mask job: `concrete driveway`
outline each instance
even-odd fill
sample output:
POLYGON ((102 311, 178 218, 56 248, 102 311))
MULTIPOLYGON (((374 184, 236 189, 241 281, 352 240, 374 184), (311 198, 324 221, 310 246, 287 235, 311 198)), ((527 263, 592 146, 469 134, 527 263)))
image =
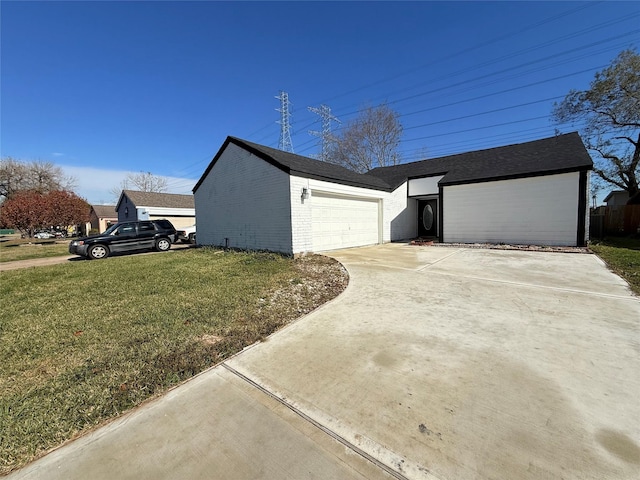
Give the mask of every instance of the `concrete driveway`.
POLYGON ((222 478, 226 479, 289 478, 561 479, 637 479, 640 461, 640 300, 593 255, 387 245, 332 252, 348 269, 352 280, 342 296, 255 346, 190 381, 161 398, 14 473, 10 478, 222 478))

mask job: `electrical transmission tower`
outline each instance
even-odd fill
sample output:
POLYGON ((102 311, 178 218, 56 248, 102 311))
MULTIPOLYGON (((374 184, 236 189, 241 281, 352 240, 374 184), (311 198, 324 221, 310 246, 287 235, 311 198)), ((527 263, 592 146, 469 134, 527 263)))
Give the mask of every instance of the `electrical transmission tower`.
POLYGON ((281 91, 279 96, 274 97, 280 100, 280 108, 275 110, 281 113, 281 120, 277 122, 281 125, 280 135, 278 148, 281 150, 294 153, 290 133, 290 124, 289 119, 290 115, 289 110, 289 101, 287 92, 281 91))
POLYGON ((321 148, 320 159, 324 161, 327 159, 329 146, 332 139, 331 130, 331 120, 341 124, 339 119, 331 114, 331 108, 325 105, 320 105, 320 107, 308 107, 308 110, 320 116, 322 121, 322 131, 309 131, 310 134, 321 138, 321 148))

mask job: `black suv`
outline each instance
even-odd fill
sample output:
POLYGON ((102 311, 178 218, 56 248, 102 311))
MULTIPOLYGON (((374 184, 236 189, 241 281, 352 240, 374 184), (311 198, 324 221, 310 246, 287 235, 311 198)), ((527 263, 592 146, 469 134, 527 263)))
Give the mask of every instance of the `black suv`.
POLYGON ((70 242, 68 252, 93 259, 100 259, 105 258, 111 253, 153 248, 159 251, 167 251, 177 239, 176 230, 169 220, 156 220, 118 223, 113 225, 101 234, 89 236, 70 242))

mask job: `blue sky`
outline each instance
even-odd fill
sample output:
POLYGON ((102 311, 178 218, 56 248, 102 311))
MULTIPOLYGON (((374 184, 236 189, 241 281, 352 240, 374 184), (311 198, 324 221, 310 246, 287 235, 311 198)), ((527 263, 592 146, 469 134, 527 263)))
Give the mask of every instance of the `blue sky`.
POLYGON ((565 132, 576 130, 580 125, 554 125, 550 117, 552 105, 572 89, 587 89, 594 73, 608 65, 621 50, 640 45, 640 2, 170 2, 19 2, 1 1, 1 95, 0 154, 20 159, 52 161, 78 180, 76 192, 92 203, 109 203, 114 198, 110 192, 130 172, 147 172, 168 177, 171 193, 189 193, 228 134, 277 148, 279 137, 279 91, 287 91, 290 103, 293 151, 310 157, 319 152, 318 139, 307 132, 321 129, 319 117, 306 109, 326 104, 344 125, 355 118, 360 109, 385 102, 399 113, 404 132, 400 151, 407 161, 521 142, 553 135, 556 127, 565 132))

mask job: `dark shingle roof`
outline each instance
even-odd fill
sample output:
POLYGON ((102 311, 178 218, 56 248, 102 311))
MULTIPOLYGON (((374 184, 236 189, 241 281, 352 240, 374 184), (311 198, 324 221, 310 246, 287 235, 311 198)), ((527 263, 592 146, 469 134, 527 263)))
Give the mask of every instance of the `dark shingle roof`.
POLYGON ((225 142, 200 179, 193 190, 195 192, 206 177, 228 144, 232 143, 252 153, 288 174, 309 178, 354 186, 379 190, 390 191, 390 186, 383 180, 357 173, 340 166, 257 144, 233 137, 227 137, 225 142))
POLYGON ((179 208, 194 209, 195 205, 193 195, 174 194, 136 191, 132 190, 123 190, 123 194, 126 194, 129 199, 138 207, 144 206, 151 207, 174 208, 179 208))
POLYGON ((464 153, 393 166, 376 168, 365 174, 360 174, 336 165, 249 142, 233 137, 228 137, 194 188, 195 192, 211 170, 230 142, 250 152, 289 174, 348 185, 386 191, 392 191, 410 178, 443 175, 440 186, 544 175, 590 169, 594 165, 579 135, 575 132, 529 142, 464 153))
POLYGON ((445 175, 439 184, 442 186, 532 176, 543 175, 588 169, 592 169, 593 163, 579 135, 575 132, 528 142, 436 158, 389 167, 376 168, 365 174, 382 179, 388 183, 395 189, 409 178, 439 175, 445 175))
POLYGON ((96 216, 100 218, 111 217, 117 218, 117 214, 115 209, 115 205, 91 205, 92 208, 96 214, 96 216))

